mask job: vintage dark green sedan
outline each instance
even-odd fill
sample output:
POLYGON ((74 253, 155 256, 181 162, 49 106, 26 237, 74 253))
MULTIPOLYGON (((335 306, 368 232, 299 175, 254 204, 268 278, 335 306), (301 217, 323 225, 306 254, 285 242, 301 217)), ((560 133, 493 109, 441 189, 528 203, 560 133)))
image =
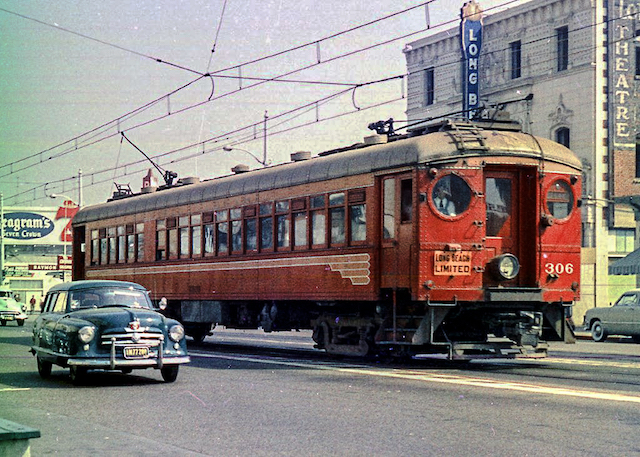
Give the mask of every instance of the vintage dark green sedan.
POLYGON ((186 347, 184 328, 178 321, 167 318, 153 309, 146 289, 135 283, 116 281, 97 281, 93 280, 65 283, 52 287, 46 295, 43 312, 34 323, 32 353, 36 356, 38 371, 45 378, 50 375, 53 364, 69 368, 72 381, 76 384, 81 383, 89 369, 117 370, 129 374, 133 369, 152 368, 159 369, 165 382, 176 381, 180 364, 190 362, 186 347))

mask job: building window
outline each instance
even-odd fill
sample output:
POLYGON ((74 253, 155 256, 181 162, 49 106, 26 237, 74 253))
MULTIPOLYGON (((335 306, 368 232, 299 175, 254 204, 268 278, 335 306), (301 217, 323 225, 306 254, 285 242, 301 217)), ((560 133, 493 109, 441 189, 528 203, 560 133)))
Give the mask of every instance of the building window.
POLYGON ((556 28, 557 49, 557 71, 562 71, 567 70, 568 66, 569 46, 569 37, 568 26, 564 26, 557 29, 556 28))
POLYGON ((560 144, 568 148, 570 148, 570 129, 565 127, 560 127, 562 128, 557 129, 555 135, 555 141, 560 144))
POLYGON ((521 41, 520 40, 510 43, 510 50, 511 72, 511 79, 516 79, 521 77, 521 41))
POLYGON ((616 229, 609 229, 609 251, 619 253, 628 253, 634 251, 635 229, 623 229, 620 228, 616 229))
MULTIPOLYGON (((635 74, 636 78, 640 78, 640 45, 635 47, 635 63, 636 61, 635 69, 636 67, 635 74)), ((640 33, 640 31, 639 31, 635 33, 640 33)))
POLYGON ((432 67, 425 70, 424 75, 424 105, 426 106, 433 105, 435 100, 434 93, 434 68, 432 67))

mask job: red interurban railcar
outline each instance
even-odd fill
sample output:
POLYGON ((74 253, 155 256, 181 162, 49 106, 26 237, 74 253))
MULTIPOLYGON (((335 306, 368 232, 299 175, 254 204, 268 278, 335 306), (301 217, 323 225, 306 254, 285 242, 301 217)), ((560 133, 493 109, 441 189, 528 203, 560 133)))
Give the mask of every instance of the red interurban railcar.
POLYGON ((575 155, 560 144, 521 132, 514 123, 447 121, 403 135, 373 135, 360 144, 311 157, 302 153, 293 154, 292 162, 204 181, 192 179, 81 209, 74 219, 74 279, 113 279, 137 282, 151 290, 153 299, 182 322, 193 339, 200 340, 217 324, 232 328, 260 328, 266 331, 312 329, 317 347, 334 354, 440 354, 452 359, 491 357, 543 357, 550 341, 574 341, 569 319, 573 302, 579 298, 581 227, 581 166, 575 155))

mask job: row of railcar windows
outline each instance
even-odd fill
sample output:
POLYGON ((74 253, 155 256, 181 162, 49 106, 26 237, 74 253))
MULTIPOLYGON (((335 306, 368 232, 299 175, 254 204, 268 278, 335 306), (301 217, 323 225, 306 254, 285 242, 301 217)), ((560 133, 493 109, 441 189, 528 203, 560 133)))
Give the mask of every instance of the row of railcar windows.
MULTIPOLYGON (((366 240, 366 189, 354 189, 347 192, 340 192, 264 203, 242 207, 167 218, 156 221, 156 239, 155 260, 198 258, 262 252, 301 250, 364 244, 366 240)), ((144 260, 144 244, 143 223, 102 229, 92 231, 92 248, 91 265, 140 262, 144 260)))
POLYGON ((131 263, 144 260, 144 223, 137 223, 99 229, 95 229, 91 231, 91 265, 125 263, 131 263))

